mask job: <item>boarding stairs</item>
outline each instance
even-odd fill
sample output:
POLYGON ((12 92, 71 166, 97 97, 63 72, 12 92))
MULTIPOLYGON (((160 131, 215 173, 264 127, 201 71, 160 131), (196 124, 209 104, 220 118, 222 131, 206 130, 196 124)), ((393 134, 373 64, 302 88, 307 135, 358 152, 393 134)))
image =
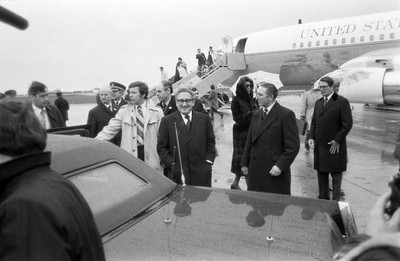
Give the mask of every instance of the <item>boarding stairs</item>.
POLYGON ((216 61, 212 66, 209 66, 206 70, 202 72, 201 77, 198 76, 197 68, 192 70, 187 76, 178 81, 173 84, 173 88, 175 91, 182 82, 190 83, 192 87, 196 87, 199 93, 199 97, 200 97, 207 93, 210 89, 211 84, 217 85, 227 79, 233 75, 234 71, 245 71, 247 66, 245 60, 244 53, 225 53, 221 58, 216 61))

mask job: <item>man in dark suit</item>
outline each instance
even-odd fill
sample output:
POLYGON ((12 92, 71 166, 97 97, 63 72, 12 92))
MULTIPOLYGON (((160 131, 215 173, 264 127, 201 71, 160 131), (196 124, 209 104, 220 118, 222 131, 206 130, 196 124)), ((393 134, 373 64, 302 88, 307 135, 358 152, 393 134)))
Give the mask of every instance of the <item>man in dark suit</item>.
POLYGON ((290 166, 296 157, 300 147, 299 133, 294 112, 280 105, 276 100, 278 93, 278 89, 273 85, 265 82, 259 84, 257 91, 257 97, 259 105, 263 107, 254 114, 250 126, 241 162, 243 175, 248 175, 248 191, 255 191, 291 195, 291 177, 290 166))
POLYGON ((57 98, 54 103, 55 105, 59 110, 63 118, 64 122, 65 123, 68 119, 69 121, 68 115, 69 105, 68 101, 64 98, 62 97, 62 93, 61 91, 57 91, 56 94, 57 98))
MULTIPOLYGON (((106 127, 111 119, 115 116, 116 112, 113 108, 111 100, 112 100, 112 92, 111 87, 108 85, 100 88, 97 103, 98 105, 90 110, 88 115, 87 124, 91 125, 90 137, 96 137, 99 132, 101 132, 105 125, 106 127)), ((121 136, 122 135, 118 135, 113 138, 109 141, 111 142, 119 146, 120 146, 121 136)))
POLYGON ((124 85, 117 82, 110 82, 110 86, 112 90, 112 105, 113 110, 115 113, 119 110, 121 106, 126 105, 127 103, 124 98, 124 96, 126 88, 124 85))
POLYGON ((314 149, 314 167, 317 171, 318 175, 319 194, 318 198, 323 199, 330 199, 329 192, 329 172, 332 177, 332 200, 340 200, 340 193, 342 177, 342 172, 346 170, 348 158, 347 156, 346 135, 350 132, 353 123, 350 105, 348 100, 334 92, 334 82, 332 78, 328 77, 323 77, 318 84, 323 97, 317 100, 315 106, 311 124, 309 146, 314 149))
POLYGON ((164 81, 156 87, 156 93, 158 100, 159 98, 159 103, 156 105, 161 108, 165 116, 177 111, 177 109, 175 99, 173 95, 172 97, 173 89, 171 83, 167 81, 164 81))
POLYGON ((36 115, 44 128, 49 129, 53 128, 66 127, 65 122, 60 112, 56 106, 49 103, 48 96, 48 88, 42 82, 33 81, 30 86, 28 90, 29 98, 32 103, 32 107, 36 115))
POLYGON ((211 187, 211 183, 212 165, 216 156, 215 143, 215 138, 212 124, 209 116, 199 112, 193 111, 194 99, 194 94, 190 89, 182 88, 177 91, 175 96, 178 110, 170 115, 163 117, 160 124, 157 149, 163 169, 167 169, 169 177, 178 184, 182 184, 211 187))

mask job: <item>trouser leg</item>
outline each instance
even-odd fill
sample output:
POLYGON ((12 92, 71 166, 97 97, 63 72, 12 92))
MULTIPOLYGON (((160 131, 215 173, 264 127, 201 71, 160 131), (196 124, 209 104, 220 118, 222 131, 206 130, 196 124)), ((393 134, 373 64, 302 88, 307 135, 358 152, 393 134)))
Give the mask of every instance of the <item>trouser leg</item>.
POLYGON ((325 199, 329 200, 330 199, 329 194, 329 172, 325 172, 317 171, 318 175, 319 197, 318 195, 319 200, 320 199, 325 199))
POLYGON ((340 194, 342 178, 342 172, 333 172, 331 173, 332 179, 332 199, 338 201, 340 200, 340 194))

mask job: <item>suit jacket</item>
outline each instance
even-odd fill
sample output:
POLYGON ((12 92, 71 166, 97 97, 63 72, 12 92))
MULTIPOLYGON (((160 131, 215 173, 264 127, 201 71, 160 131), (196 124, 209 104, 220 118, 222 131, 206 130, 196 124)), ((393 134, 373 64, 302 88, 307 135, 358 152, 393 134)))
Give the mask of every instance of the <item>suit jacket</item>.
MULTIPOLYGON (((170 101, 167 106, 166 105, 163 111, 164 115, 166 116, 176 111, 177 111, 176 103, 174 95, 173 97, 172 95, 170 101)), ((162 109, 162 104, 161 102, 156 105, 162 109)))
POLYGON ((186 185, 190 185, 211 187, 211 164, 206 161, 214 162, 216 156, 215 143, 215 138, 212 124, 209 116, 192 110, 191 128, 190 133, 187 128, 179 111, 175 112, 162 118, 159 130, 159 136, 157 146, 157 151, 159 155, 162 166, 168 170, 171 179, 181 185, 181 170, 183 171, 186 185), (177 142, 177 135, 179 140, 179 146, 177 142), (181 161, 179 158, 179 153, 181 156, 181 161), (180 148, 180 154, 178 150, 180 148), (180 163, 182 161, 182 167, 180 163))
POLYGON ((313 116, 311 123, 310 138, 314 140, 314 169, 326 172, 341 172, 346 170, 347 166, 347 152, 346 137, 352 128, 353 120, 350 105, 347 99, 334 93, 327 103, 323 108, 323 98, 317 100, 315 106, 313 116), (331 141, 334 140, 340 144, 339 153, 331 154, 329 151, 331 145, 327 143, 331 141))
POLYGON ((115 101, 113 99, 112 102, 112 106, 113 110, 115 113, 116 114, 122 106, 127 104, 127 100, 126 102, 125 99, 122 98, 119 104, 117 105, 115 101))
POLYGON ((50 104, 45 107, 49 120, 51 127, 51 128, 55 128, 66 127, 65 122, 60 112, 56 106, 51 104, 50 104))
POLYGON ((262 109, 258 111, 253 116, 246 142, 242 159, 241 165, 249 167, 248 186, 248 190, 290 195, 291 177, 290 166, 297 155, 300 147, 299 135, 295 116, 294 112, 282 106, 277 101, 266 117, 262 109), (269 172, 275 164, 283 172, 278 176, 271 176, 269 172))
MULTIPOLYGON (((95 137, 96 137, 99 132, 101 132, 104 127, 108 125, 109 121, 114 117, 116 112, 112 111, 105 106, 101 101, 97 106, 90 110, 88 115, 87 124, 91 125, 90 137, 94 138, 95 137)), ((119 134, 109 141, 119 146, 121 141, 121 135, 119 134)))

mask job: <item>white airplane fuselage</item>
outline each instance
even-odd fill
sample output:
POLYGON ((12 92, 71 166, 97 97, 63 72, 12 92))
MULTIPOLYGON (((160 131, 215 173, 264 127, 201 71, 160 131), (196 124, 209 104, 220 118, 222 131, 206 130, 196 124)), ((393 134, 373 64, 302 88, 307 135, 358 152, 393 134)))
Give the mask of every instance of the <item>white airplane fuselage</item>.
MULTIPOLYGON (((375 50, 379 50, 400 48, 400 11, 390 12, 318 22, 306 24, 301 24, 268 30, 254 33, 239 37, 233 40, 234 54, 244 53, 245 70, 233 70, 233 75, 221 83, 225 85, 232 85, 240 76, 260 70, 278 74, 284 89, 303 89, 309 86, 312 78, 317 79, 324 75, 337 69, 343 64, 355 58, 375 50)), ((390 63, 399 64, 397 52, 389 56, 398 61, 390 63)), ((228 61, 228 67, 235 67, 232 62, 228 61)), ((393 70, 400 68, 387 68, 393 70)), ((375 66, 381 67, 379 63, 375 66)), ((367 65, 372 67, 376 65, 367 65)))

